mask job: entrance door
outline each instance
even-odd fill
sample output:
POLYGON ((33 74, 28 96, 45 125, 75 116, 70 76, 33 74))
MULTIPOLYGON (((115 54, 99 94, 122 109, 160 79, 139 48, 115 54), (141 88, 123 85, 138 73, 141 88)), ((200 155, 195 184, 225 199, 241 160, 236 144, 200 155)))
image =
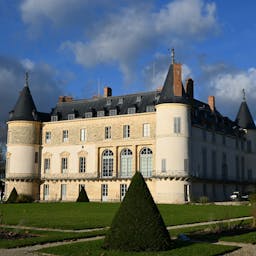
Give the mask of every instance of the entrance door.
POLYGON ((102 201, 105 202, 108 200, 108 184, 103 184, 101 185, 102 195, 102 201))

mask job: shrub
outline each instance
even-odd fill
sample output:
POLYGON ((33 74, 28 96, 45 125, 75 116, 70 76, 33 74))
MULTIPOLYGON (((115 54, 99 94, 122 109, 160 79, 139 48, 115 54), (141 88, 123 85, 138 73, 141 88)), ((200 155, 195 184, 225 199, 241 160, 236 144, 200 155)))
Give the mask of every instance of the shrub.
POLYGON ((20 194, 19 196, 18 194, 18 197, 16 201, 18 203, 32 203, 34 200, 32 196, 24 194, 20 194))
POLYGON ((16 187, 14 187, 9 196, 6 202, 7 203, 16 203, 17 202, 18 194, 15 188, 16 187))
POLYGON ((206 196, 201 196, 199 199, 199 203, 204 204, 208 203, 209 201, 208 197, 206 196))
POLYGON ((77 202, 89 202, 89 199, 85 190, 84 187, 82 187, 79 193, 79 195, 76 201, 77 202))
POLYGON ((251 194, 249 196, 249 200, 251 204, 251 205, 256 204, 256 193, 251 194))
POLYGON ((136 172, 131 181, 131 183, 125 197, 122 202, 113 220, 110 228, 105 237, 103 248, 126 251, 162 251, 170 249, 171 241, 170 237, 163 220, 146 184, 143 177, 140 172, 136 172))

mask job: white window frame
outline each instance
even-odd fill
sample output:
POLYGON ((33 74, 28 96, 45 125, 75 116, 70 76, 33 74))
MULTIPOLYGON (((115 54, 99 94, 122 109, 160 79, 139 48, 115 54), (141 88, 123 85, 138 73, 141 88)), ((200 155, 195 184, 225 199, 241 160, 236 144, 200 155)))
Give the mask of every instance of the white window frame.
POLYGON ((67 192, 67 184, 61 184, 61 200, 66 200, 67 192))
POLYGON ((174 117, 174 133, 176 134, 180 134, 181 132, 181 118, 179 117, 174 117))
POLYGON ((107 149, 102 152, 102 177, 105 178, 111 177, 113 176, 114 166, 114 155, 112 151, 108 149, 107 149))
POLYGON ((105 129, 105 139, 111 139, 111 126, 106 126, 105 129))
POLYGON ((148 123, 144 123, 143 126, 143 137, 150 137, 150 124, 148 123))
POLYGON ((68 158, 66 157, 62 157, 61 160, 61 172, 63 173, 67 173, 68 167, 68 158))
POLYGON ((68 135, 68 130, 63 130, 62 134, 62 138, 63 142, 68 142, 69 134, 68 135))
POLYGON ((126 148, 121 151, 120 158, 120 176, 123 177, 131 177, 132 175, 132 152, 131 150, 126 148))
POLYGON ((87 132, 86 128, 82 128, 81 130, 80 128, 80 141, 84 142, 85 141, 86 141, 87 136, 87 132))
POLYGON ((51 162, 50 159, 51 158, 45 158, 44 161, 44 173, 49 173, 50 169, 50 167, 51 163, 49 162, 51 162))
POLYGON ((45 143, 50 143, 51 141, 51 132, 50 131, 46 131, 45 136, 45 143))
POLYGON ((43 199, 45 200, 49 200, 49 184, 44 184, 43 189, 43 199))
POLYGON ((79 157, 79 173, 85 173, 86 171, 86 157, 79 157))
POLYGON ((130 125, 124 125, 123 128, 123 138, 130 138, 130 125))
POLYGON ((141 174, 145 177, 150 177, 152 176, 153 160, 153 153, 151 149, 149 148, 143 148, 140 152, 140 170, 141 174))

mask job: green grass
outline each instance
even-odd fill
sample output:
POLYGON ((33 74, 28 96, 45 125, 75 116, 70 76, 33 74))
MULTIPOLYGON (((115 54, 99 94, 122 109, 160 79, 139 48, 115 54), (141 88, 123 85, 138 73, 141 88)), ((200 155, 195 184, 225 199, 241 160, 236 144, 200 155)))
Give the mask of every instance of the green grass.
POLYGON ((26 230, 14 229, 16 230, 10 229, 5 229, 7 230, 22 234, 23 233, 34 235, 33 237, 22 238, 18 239, 11 240, 3 239, 0 240, 0 248, 13 248, 18 247, 29 246, 37 244, 41 244, 54 242, 66 240, 72 240, 76 239, 93 237, 103 235, 105 235, 106 231, 102 230, 103 231, 94 231, 78 233, 49 231, 26 230))
MULTIPOLYGON (((0 215, 2 215, 2 224, 19 225, 35 227, 43 227, 67 229, 80 229, 110 226, 112 219, 120 204, 118 203, 89 203, 44 203, 22 204, 0 204, 0 215)), ((231 206, 209 205, 157 205, 167 226, 216 220, 226 219, 246 216, 250 216, 251 212, 251 208, 248 206, 231 206)))
POLYGON ((40 250, 40 252, 58 255, 67 256, 82 256, 86 255, 91 256, 128 256, 132 255, 143 256, 165 256, 169 255, 182 256, 194 256, 192 255, 199 256, 197 255, 203 256, 207 256, 220 255, 237 249, 237 247, 231 246, 215 245, 207 243, 188 243, 174 242, 174 248, 168 251, 158 252, 131 252, 109 251, 103 250, 101 247, 103 243, 103 240, 97 240, 93 241, 87 242, 80 243, 82 242, 66 245, 53 247, 40 250))
POLYGON ((224 241, 233 242, 245 243, 256 244, 256 232, 254 231, 255 232, 250 232, 243 234, 236 235, 230 236, 221 237, 220 240, 224 241))

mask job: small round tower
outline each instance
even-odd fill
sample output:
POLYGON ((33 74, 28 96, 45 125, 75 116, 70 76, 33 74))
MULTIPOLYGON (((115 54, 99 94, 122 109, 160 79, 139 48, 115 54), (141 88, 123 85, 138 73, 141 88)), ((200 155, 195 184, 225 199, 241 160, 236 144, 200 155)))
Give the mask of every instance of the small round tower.
MULTIPOLYGON (((183 87, 181 79, 181 64, 175 63, 174 60, 174 52, 172 52, 172 62, 169 68, 167 76, 162 90, 160 96, 158 104, 156 106, 156 176, 160 178, 156 185, 156 190, 159 197, 159 201, 169 203, 183 203, 190 200, 190 196, 189 192, 190 188, 190 182, 188 181, 190 156, 190 134, 191 128, 189 99, 183 87)), ((192 92, 193 83, 188 91, 192 92)))
POLYGON ((23 194, 31 196, 36 200, 39 199, 39 186, 40 184, 39 179, 40 171, 39 173, 40 165, 40 150, 41 124, 28 84, 28 75, 26 72, 26 79, 24 88, 21 92, 14 108, 10 113, 9 120, 7 123, 7 127, 8 131, 7 136, 6 171, 6 189, 5 193, 7 199, 14 186, 19 194, 23 194))

